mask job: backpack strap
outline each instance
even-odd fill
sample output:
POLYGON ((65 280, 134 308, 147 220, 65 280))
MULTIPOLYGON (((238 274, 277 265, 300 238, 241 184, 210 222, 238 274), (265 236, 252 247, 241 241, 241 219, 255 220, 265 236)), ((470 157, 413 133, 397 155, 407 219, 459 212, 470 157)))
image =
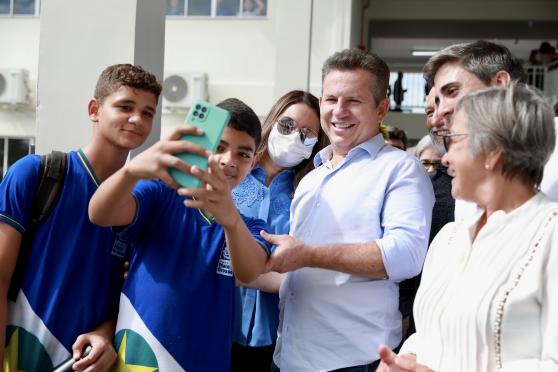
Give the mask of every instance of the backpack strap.
POLYGON ((50 214, 59 199, 64 182, 67 166, 67 154, 59 151, 52 151, 50 154, 42 155, 39 173, 39 182, 33 202, 30 221, 22 238, 16 266, 13 273, 8 294, 8 298, 13 301, 16 301, 18 293, 21 288, 35 234, 38 227, 50 214))
POLYGON ((40 181, 34 201, 32 212, 32 224, 37 225, 46 219, 56 204, 60 195, 66 173, 67 159, 66 153, 58 151, 53 151, 49 154, 42 156, 41 161, 41 176, 40 181))

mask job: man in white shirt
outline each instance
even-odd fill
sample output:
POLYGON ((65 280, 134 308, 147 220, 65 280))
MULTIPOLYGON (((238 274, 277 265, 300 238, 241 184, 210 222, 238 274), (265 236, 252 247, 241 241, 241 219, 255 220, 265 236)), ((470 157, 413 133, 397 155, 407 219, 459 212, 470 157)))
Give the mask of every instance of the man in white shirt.
POLYGON ((418 274, 422 267, 427 248, 434 197, 430 180, 418 161, 410 155, 385 143, 378 127, 390 109, 387 94, 389 70, 385 62, 376 56, 356 49, 337 52, 325 62, 322 71, 323 94, 320 100, 321 123, 332 144, 316 155, 313 162, 316 168, 303 179, 296 190, 291 207, 290 235, 262 235, 277 247, 267 266, 268 270, 288 273, 280 289, 280 316, 279 335, 274 357, 274 371, 373 371, 379 357, 376 351, 378 344, 385 343, 395 348, 401 341, 401 315, 398 309, 399 282, 418 274))
MULTIPOLYGON (((506 47, 486 41, 477 41, 469 43, 455 44, 443 49, 430 58, 424 67, 423 72, 428 85, 433 87, 436 106, 431 133, 437 143, 441 143, 440 135, 449 129, 454 111, 459 99, 468 93, 492 86, 502 86, 507 85, 514 81, 526 81, 526 75, 520 61, 514 57, 506 47)), ((558 165, 558 157, 555 153, 547 164, 541 186, 542 191, 553 199, 558 200, 558 173, 555 169, 558 165)), ((456 200, 455 207, 455 219, 458 220, 468 216, 475 212, 477 208, 475 204, 461 200, 456 200)))

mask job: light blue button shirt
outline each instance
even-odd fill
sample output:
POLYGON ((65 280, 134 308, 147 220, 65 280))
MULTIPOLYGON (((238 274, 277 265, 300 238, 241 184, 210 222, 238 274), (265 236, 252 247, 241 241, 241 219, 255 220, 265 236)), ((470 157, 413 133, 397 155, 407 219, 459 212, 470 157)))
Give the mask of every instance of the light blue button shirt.
POLYGON ((381 342, 395 348, 401 340, 401 315, 398 309, 399 292, 398 283, 419 273, 426 255, 434 196, 431 182, 418 160, 405 152, 387 145, 380 134, 349 151, 344 161, 334 168, 330 161, 332 149, 327 147, 317 154, 314 160, 316 168, 303 179, 297 188, 291 207, 291 235, 304 242, 316 244, 377 242, 389 280, 377 280, 335 271, 313 268, 304 268, 288 273, 280 291, 280 327, 274 361, 284 371, 322 371, 369 363, 378 359, 377 348, 381 342))
MULTIPOLYGON (((240 213, 248 217, 258 218, 267 222, 271 233, 278 234, 287 234, 289 230, 289 210, 293 195, 293 184, 294 172, 290 170, 285 170, 276 175, 268 188, 265 183, 267 174, 257 165, 241 184, 233 190, 232 195, 240 213)), ((276 339, 278 323, 278 295, 264 292, 250 288, 240 287, 236 289, 234 341, 245 346, 257 347, 271 345, 276 339)))

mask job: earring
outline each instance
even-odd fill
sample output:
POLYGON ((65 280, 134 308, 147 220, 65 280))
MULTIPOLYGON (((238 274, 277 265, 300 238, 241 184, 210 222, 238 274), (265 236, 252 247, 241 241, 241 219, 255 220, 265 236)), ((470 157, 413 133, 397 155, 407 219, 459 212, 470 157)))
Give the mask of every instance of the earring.
POLYGON ((485 169, 489 170, 490 168, 489 164, 487 163, 485 163, 485 169))

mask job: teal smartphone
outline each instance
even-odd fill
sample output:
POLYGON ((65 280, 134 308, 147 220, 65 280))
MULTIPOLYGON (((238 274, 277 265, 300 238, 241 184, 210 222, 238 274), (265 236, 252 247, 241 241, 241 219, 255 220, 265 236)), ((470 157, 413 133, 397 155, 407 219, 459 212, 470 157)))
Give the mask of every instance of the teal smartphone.
MULTIPOLYGON (((186 140, 194 143, 214 153, 219 143, 224 129, 228 124, 230 120, 230 112, 202 100, 198 100, 192 104, 185 121, 187 124, 198 127, 202 129, 204 133, 202 136, 190 135, 181 136, 181 140, 186 140)), ((196 188, 200 186, 201 182, 199 179, 176 168, 170 167, 169 173, 177 183, 186 188, 196 188)), ((202 169, 207 170, 208 166, 208 158, 190 153, 181 153, 176 155, 190 166, 194 165, 202 169)))

